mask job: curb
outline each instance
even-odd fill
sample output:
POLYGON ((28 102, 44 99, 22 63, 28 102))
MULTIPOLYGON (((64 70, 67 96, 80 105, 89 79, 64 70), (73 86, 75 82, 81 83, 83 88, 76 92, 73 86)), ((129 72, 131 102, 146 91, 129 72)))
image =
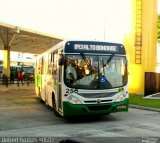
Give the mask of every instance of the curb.
POLYGON ((143 97, 145 99, 160 99, 160 92, 158 93, 153 94, 143 97))
POLYGON ((150 96, 148 97, 143 97, 143 99, 151 99, 160 100, 160 97, 154 97, 150 96))
POLYGON ((129 107, 132 108, 138 109, 151 111, 160 112, 160 109, 159 109, 148 107, 143 106, 135 105, 130 104, 129 107))

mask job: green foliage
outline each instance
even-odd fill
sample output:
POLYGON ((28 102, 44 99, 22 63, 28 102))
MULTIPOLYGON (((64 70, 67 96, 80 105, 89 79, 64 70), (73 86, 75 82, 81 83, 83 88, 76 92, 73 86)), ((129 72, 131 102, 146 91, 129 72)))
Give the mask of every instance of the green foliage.
POLYGON ((129 104, 142 106, 156 108, 160 109, 160 99, 144 99, 142 95, 130 94, 129 100, 129 104))

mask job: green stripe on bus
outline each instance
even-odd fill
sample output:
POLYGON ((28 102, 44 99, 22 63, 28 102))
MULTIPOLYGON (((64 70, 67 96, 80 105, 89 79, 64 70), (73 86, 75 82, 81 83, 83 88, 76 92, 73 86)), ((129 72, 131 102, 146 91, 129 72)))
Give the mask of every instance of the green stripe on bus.
POLYGON ((124 101, 112 103, 100 104, 72 104, 68 102, 63 102, 63 115, 67 117, 68 116, 85 115, 103 115, 115 112, 128 111, 128 99, 125 99, 124 101), (126 108, 117 108, 118 106, 121 107, 121 105, 125 107, 126 108))
POLYGON ((42 78, 41 80, 41 75, 37 74, 35 76, 35 83, 36 87, 40 87, 41 86, 42 78))

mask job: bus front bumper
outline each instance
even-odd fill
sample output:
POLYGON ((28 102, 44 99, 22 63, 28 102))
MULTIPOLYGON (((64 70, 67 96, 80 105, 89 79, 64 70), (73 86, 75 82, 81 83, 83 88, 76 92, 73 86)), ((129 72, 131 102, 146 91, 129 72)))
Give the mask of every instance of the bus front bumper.
POLYGON ((116 102, 101 104, 72 104, 68 102, 63 102, 63 115, 66 117, 71 116, 88 115, 103 115, 115 112, 119 112, 128 111, 128 99, 124 99, 126 100, 120 102, 116 102))

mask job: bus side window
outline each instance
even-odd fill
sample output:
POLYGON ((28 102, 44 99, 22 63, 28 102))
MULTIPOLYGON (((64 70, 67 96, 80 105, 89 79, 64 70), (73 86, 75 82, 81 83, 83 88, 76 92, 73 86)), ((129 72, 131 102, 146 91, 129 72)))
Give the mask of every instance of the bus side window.
POLYGON ((39 60, 38 73, 41 74, 42 74, 42 58, 40 59, 39 60))
POLYGON ((41 74, 44 74, 44 57, 42 57, 42 61, 41 70, 41 74))
POLYGON ((52 71, 52 75, 54 72, 54 67, 53 69, 54 65, 54 52, 52 52, 51 55, 51 63, 52 71))
POLYGON ((55 53, 53 53, 53 74, 57 74, 57 61, 58 55, 57 57, 57 52, 55 53))
POLYGON ((52 55, 51 52, 48 56, 48 74, 52 74, 52 55))

